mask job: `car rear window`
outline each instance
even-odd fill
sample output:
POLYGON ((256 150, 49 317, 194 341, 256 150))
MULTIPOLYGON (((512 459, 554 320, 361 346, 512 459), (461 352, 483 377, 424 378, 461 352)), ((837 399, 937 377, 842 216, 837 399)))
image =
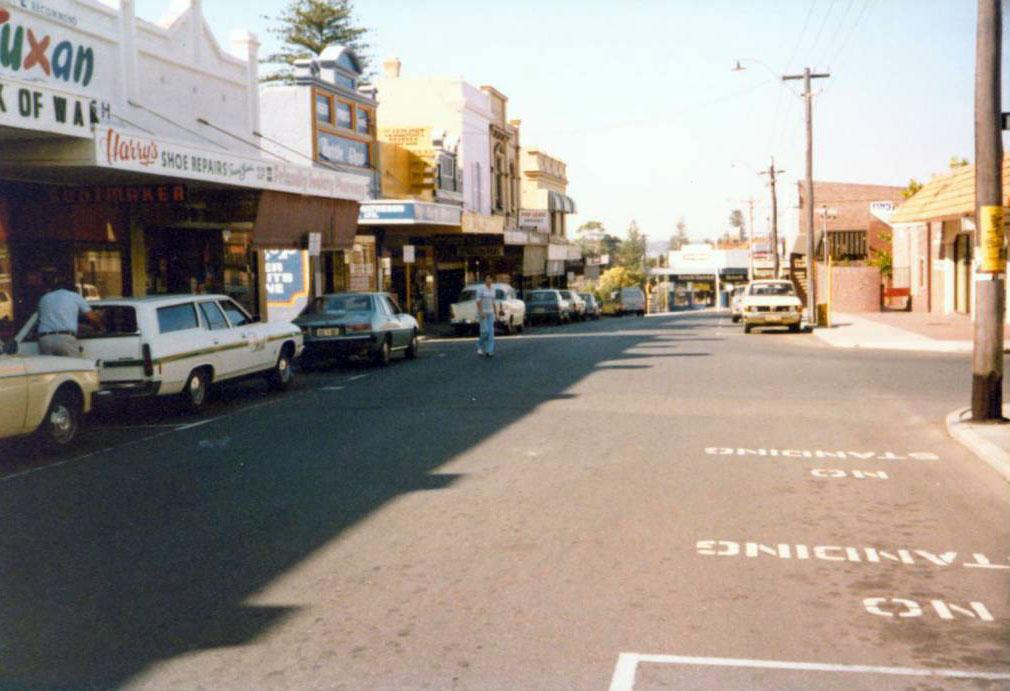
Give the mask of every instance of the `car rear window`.
POLYGON ((475 300, 476 296, 476 291, 471 289, 466 290, 462 291, 459 297, 459 302, 465 302, 475 300))
POLYGON ((794 290, 791 283, 781 283, 757 284, 751 285, 749 294, 761 296, 789 296, 794 295, 794 290))
POLYGON ((340 314, 355 311, 368 311, 372 310, 370 297, 366 295, 331 295, 317 298, 310 303, 302 313, 307 315, 330 314, 340 314))
POLYGON ((557 296, 553 293, 549 292, 531 292, 528 297, 528 302, 554 302, 557 300, 557 296))
POLYGON ((199 324, 194 304, 190 303, 158 308, 157 313, 160 334, 164 334, 198 328, 199 324))

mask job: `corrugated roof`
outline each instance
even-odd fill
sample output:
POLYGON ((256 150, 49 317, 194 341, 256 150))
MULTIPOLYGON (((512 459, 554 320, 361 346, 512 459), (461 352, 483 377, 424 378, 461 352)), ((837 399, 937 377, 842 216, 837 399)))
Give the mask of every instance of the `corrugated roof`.
MULTIPOLYGON (((953 170, 929 181, 914 195, 898 207, 891 219, 891 223, 911 223, 974 216, 975 198, 975 165, 967 165, 953 170)), ((1004 206, 1006 205, 1010 188, 1010 158, 1004 157, 1002 174, 1004 206)))

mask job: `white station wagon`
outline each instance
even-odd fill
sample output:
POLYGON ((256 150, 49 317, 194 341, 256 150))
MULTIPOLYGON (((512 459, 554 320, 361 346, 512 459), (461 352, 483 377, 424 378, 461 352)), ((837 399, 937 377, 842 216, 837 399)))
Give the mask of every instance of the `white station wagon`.
MULTIPOLYGON (((263 375, 273 389, 287 389, 293 378, 292 361, 302 352, 303 340, 300 329, 288 322, 263 323, 252 317, 236 302, 224 295, 177 295, 99 300, 90 304, 102 319, 103 328, 97 329, 82 321, 79 334, 82 357, 98 361, 100 383, 103 393, 128 396, 181 395, 185 404, 194 411, 203 407, 211 386, 219 382, 254 375, 263 375)), ((35 314, 17 335, 19 354, 38 353, 35 314)))

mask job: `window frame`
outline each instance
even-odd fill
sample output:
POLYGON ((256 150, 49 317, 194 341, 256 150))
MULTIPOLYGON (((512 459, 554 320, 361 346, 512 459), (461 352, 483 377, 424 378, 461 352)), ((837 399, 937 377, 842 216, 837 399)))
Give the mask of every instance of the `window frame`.
POLYGON ((212 332, 231 328, 229 320, 217 301, 211 300, 203 300, 198 303, 199 311, 207 330, 212 332), (216 309, 218 314, 223 321, 221 325, 217 327, 213 326, 207 312, 209 308, 216 309))
POLYGON ((254 323, 253 318, 245 309, 231 298, 217 300, 218 305, 224 314, 231 328, 237 328, 254 323), (241 324, 236 324, 232 319, 226 306, 228 304, 232 305, 246 320, 241 324))

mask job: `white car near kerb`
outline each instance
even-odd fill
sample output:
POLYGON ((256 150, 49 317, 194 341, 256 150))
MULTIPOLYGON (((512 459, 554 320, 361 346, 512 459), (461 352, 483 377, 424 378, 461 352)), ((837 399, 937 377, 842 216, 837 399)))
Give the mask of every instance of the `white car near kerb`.
MULTIPOLYGON (((99 300, 90 304, 102 319, 105 328, 95 331, 83 319, 79 336, 83 357, 98 362, 101 393, 107 395, 136 396, 163 396, 180 394, 186 406, 195 411, 203 407, 210 389, 215 383, 251 376, 264 376, 273 389, 285 389, 293 379, 292 361, 303 351, 303 337, 299 328, 289 322, 262 322, 250 316, 238 303, 225 295, 173 295, 99 300)), ((38 353, 37 314, 33 316, 16 336, 19 354, 38 353)))
MULTIPOLYGON (((506 283, 492 283, 495 292, 496 326, 506 333, 510 334, 523 331, 526 315, 526 304, 517 297, 514 289, 506 283)), ((477 308, 475 296, 476 290, 484 284, 473 284, 465 287, 461 293, 458 301, 450 306, 451 324, 458 335, 478 329, 477 308)))
POLYGON ((750 283, 741 302, 742 316, 745 333, 750 333, 754 327, 787 326, 790 332, 799 332, 801 323, 803 306, 791 282, 786 280, 758 280, 750 283))

